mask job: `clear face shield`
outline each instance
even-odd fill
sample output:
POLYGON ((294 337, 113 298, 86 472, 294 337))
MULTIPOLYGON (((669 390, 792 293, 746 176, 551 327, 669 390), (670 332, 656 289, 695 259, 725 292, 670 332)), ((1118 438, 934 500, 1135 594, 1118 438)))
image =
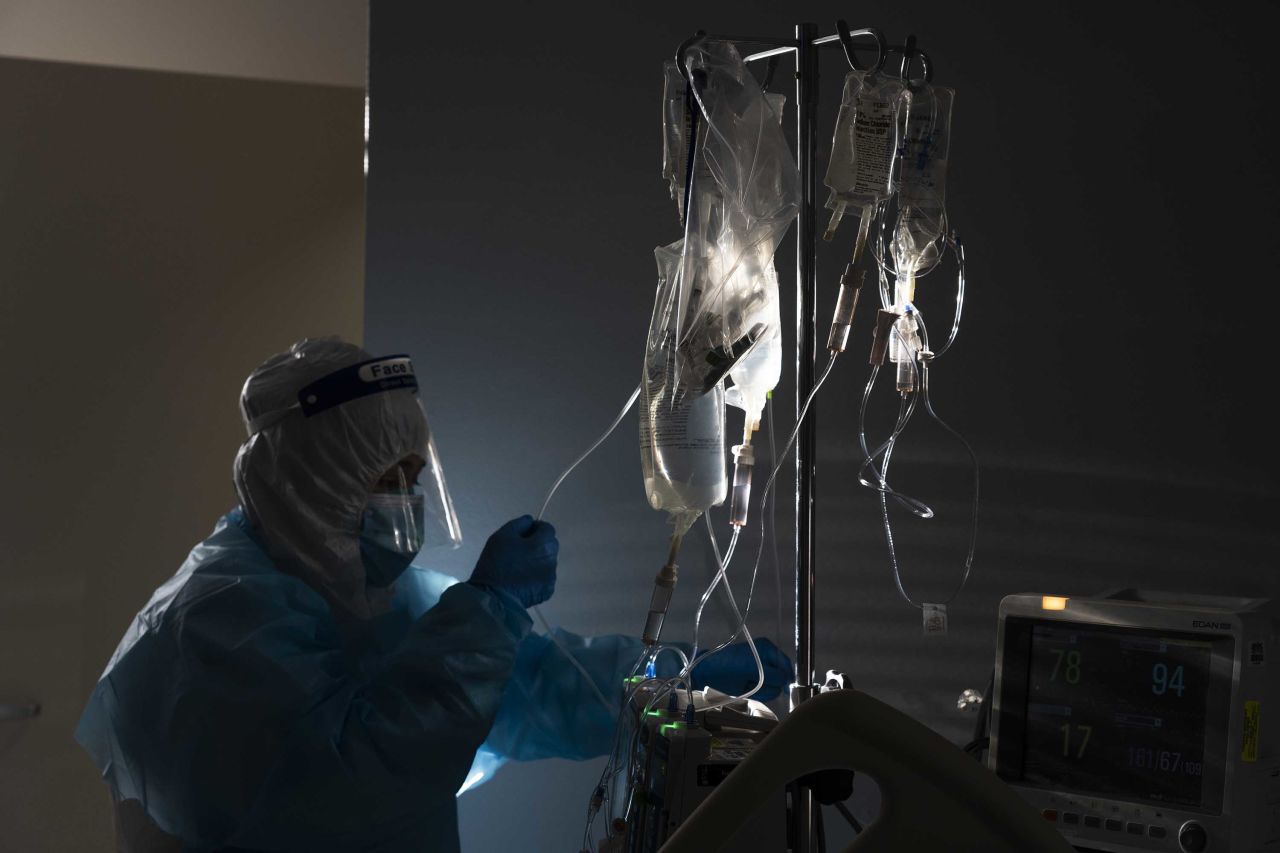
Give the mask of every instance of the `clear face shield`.
POLYGON ((429 438, 420 451, 407 454, 375 483, 369 496, 365 517, 367 532, 371 522, 376 529, 379 540, 399 551, 415 554, 423 549, 438 548, 451 549, 461 545, 461 532, 433 439, 429 438))
MULTIPOLYGON (((425 412, 417 395, 418 385, 411 360, 405 355, 392 355, 341 368, 301 388, 295 406, 307 418, 338 410, 328 417, 342 417, 343 405, 377 395, 384 400, 383 405, 361 415, 364 420, 347 424, 344 429, 349 441, 358 441, 361 434, 369 435, 368 444, 357 449, 357 456, 384 458, 388 440, 403 454, 369 485, 359 529, 360 548, 367 581, 371 586, 387 586, 406 569, 419 551, 429 548, 457 548, 461 543, 460 529, 425 412)), ((287 414, 287 410, 260 418, 249 426, 255 431, 287 414)))
POLYGON ((425 442, 419 450, 408 453, 383 474, 372 486, 362 518, 361 549, 368 583, 373 586, 387 586, 406 569, 416 555, 425 550, 458 548, 462 541, 460 528, 434 442, 428 429, 425 442))

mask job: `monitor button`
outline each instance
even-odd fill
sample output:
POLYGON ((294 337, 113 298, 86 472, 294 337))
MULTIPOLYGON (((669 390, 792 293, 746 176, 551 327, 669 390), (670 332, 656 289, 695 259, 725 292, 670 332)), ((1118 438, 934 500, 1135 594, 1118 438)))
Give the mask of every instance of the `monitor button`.
POLYGON ((1167 836, 1167 832, 1165 828, 1161 826, 1150 826, 1148 829, 1148 833, 1151 838, 1158 839, 1162 839, 1167 836))
POLYGON ((1083 820, 1084 824, 1086 827, 1095 829, 1100 828, 1102 824, 1102 820, 1100 817, 1093 815, 1086 815, 1083 820))
POLYGON ((1181 827, 1178 838, 1180 849, 1186 853, 1201 853, 1207 849, 1208 843, 1207 833, 1203 826, 1195 822, 1188 822, 1181 827))
POLYGON ((1058 817, 1058 811, 1054 809, 1043 809, 1042 814, 1043 818, 1049 821, 1057 822, 1058 817))
POLYGON ((1071 825, 1079 824, 1080 820, 1080 814, 1065 812, 1062 815, 1062 822, 1065 824, 1073 824, 1071 825))
POLYGON ((1129 834, 1137 835, 1141 835, 1145 834, 1145 826, 1139 823, 1131 822, 1127 824, 1126 829, 1129 834))
POLYGON ((1115 819, 1107 819, 1105 822, 1106 830, 1115 831, 1119 832, 1123 829, 1123 825, 1122 821, 1115 819))

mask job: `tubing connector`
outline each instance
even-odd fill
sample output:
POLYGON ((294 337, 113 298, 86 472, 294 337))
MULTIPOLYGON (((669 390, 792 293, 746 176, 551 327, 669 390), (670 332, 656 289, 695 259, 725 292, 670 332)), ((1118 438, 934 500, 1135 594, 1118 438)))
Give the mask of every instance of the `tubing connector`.
POLYGON ((873 366, 880 366, 884 364, 893 327, 899 316, 897 312, 886 309, 880 309, 877 314, 875 332, 869 362, 873 366))
POLYGON ((907 394, 914 392, 917 388, 919 367, 916 362, 922 346, 914 311, 908 306, 906 311, 895 323, 890 348, 890 358, 897 366, 897 388, 900 393, 907 394))
POLYGON ((846 347, 853 318, 865 279, 865 271, 855 272, 852 262, 846 266, 841 278, 838 299, 827 344, 828 350, 833 353, 843 353, 846 347))
POLYGON ((834 238, 837 229, 840 224, 847 205, 845 201, 837 201, 833 208, 833 212, 823 236, 823 240, 829 242, 834 238))
POLYGON ((683 535, 673 535, 666 564, 661 568, 655 577, 654 586, 649 610, 642 636, 643 643, 647 646, 655 646, 659 641, 663 625, 678 579, 678 567, 676 561, 683 535))
POLYGON ((750 443, 732 447, 735 462, 730 512, 730 525, 740 528, 746 525, 748 514, 752 472, 754 464, 754 452, 750 443))

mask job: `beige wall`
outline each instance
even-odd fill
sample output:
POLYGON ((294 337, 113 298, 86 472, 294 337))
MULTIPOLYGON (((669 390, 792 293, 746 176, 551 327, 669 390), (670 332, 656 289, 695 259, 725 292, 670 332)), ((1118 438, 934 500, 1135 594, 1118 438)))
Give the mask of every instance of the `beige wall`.
POLYGON ((358 341, 363 317, 362 90, 0 59, 0 510, 0 704, 28 698, 43 702, 44 714, 30 722, 0 722, 0 850, 108 850, 111 845, 106 790, 70 736, 85 699, 130 618, 234 500, 230 463, 243 433, 236 410, 239 387, 254 364, 303 335, 336 334, 358 341))
POLYGON ((109 0, 0 0, 0 56, 168 71, 363 87, 366 79, 368 0, 109 0))

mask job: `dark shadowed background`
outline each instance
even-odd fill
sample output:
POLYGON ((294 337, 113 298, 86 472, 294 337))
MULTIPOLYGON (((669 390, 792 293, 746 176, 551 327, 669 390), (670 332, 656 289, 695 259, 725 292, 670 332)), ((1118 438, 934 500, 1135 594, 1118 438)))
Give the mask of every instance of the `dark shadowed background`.
MULTIPOLYGON (((936 83, 957 89, 947 207, 968 251, 969 292, 960 340, 932 372, 936 410, 971 441, 982 462, 982 519, 973 580, 952 605, 949 637, 923 639, 919 614, 896 597, 874 495, 856 485, 856 427, 873 306, 865 303, 849 349, 818 401, 818 667, 846 670, 855 685, 909 712, 954 740, 963 740, 973 721, 954 708, 961 689, 983 687, 993 662, 996 605, 1004 594, 1027 591, 1082 595, 1119 585, 1276 596, 1277 469, 1269 407, 1274 382, 1264 350, 1277 220, 1271 36, 1280 20, 1274 4, 919 3, 852 6, 820 3, 560 4, 492 10, 491 6, 372 2, 366 346, 414 355, 468 542, 439 565, 464 577, 489 531, 508 517, 536 510, 555 475, 606 426, 637 381, 655 282, 652 248, 678 238, 676 216, 660 174, 660 65, 692 31, 788 35, 798 20, 881 27, 894 42, 914 32, 936 62, 936 83)), ((560 582, 547 614, 574 631, 637 633, 665 546, 665 522, 643 499, 634 415, 566 485, 548 512, 562 539, 560 582)), ((936 520, 896 519, 905 583, 922 600, 946 598, 960 574, 966 539, 966 460, 960 447, 919 417, 902 440, 895 479, 899 488, 934 502, 936 520)), ((467 849, 575 850, 598 763, 515 766, 460 803, 467 849)), ((693 604, 710 571, 704 535, 690 545, 670 630, 688 635, 693 604)), ((821 175, 846 67, 837 49, 822 59, 821 175)), ((784 580, 781 608, 791 629, 791 481, 780 477, 777 539, 784 580)), ((768 548, 751 620, 757 633, 777 634, 779 602, 768 548)), ((826 325, 852 224, 821 257, 820 325, 826 325)), ((917 300, 941 335, 955 286, 940 274, 921 281, 917 300)), ((786 313, 793 307, 794 230, 778 252, 786 313)), ((791 359, 776 407, 779 432, 792 424, 791 359)), ((735 587, 746 590, 755 541, 734 564, 735 587)), ((773 88, 793 95, 789 60, 782 63, 773 88)))

